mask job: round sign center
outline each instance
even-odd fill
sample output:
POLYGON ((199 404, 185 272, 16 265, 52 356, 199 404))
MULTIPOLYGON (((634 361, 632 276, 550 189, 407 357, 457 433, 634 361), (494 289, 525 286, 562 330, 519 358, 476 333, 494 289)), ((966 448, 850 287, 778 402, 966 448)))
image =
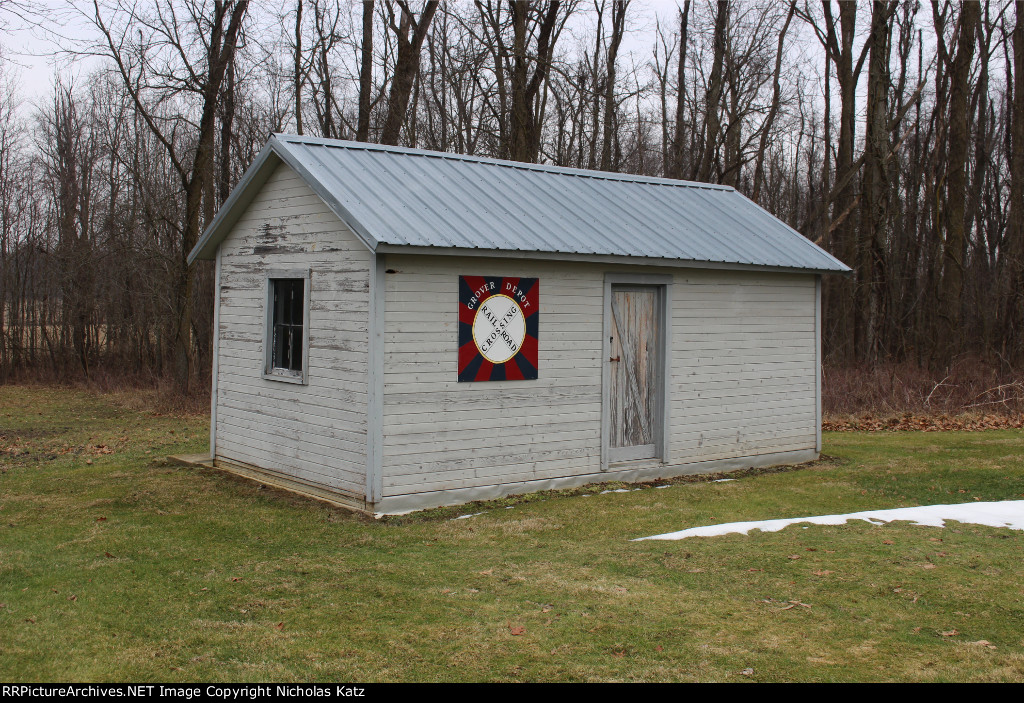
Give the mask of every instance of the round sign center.
POLYGON ((495 364, 505 363, 519 352, 526 335, 525 318, 519 305, 510 297, 502 294, 494 294, 481 303, 475 315, 472 327, 474 341, 481 355, 488 361, 495 364))

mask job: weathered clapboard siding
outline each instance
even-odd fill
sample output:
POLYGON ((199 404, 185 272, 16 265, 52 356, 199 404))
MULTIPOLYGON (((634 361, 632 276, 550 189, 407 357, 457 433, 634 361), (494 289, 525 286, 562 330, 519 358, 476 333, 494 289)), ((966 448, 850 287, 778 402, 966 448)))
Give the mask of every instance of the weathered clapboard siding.
POLYGON ((562 266, 551 262, 505 262, 469 258, 388 256, 387 267, 397 272, 385 277, 383 495, 390 496, 574 475, 590 471, 600 462, 600 445, 603 278, 595 268, 562 266), (457 383, 457 354, 458 342, 457 307, 459 274, 534 277, 540 278, 539 379, 532 381, 457 383))
POLYGON ((816 365, 815 280, 813 276, 736 272, 686 271, 675 275, 672 308, 672 366, 669 409, 671 424, 669 459, 673 464, 815 448, 816 439, 815 384, 816 365))
POLYGON ((366 470, 369 273, 371 254, 293 171, 280 164, 221 245, 216 437, 217 457, 258 467, 295 480, 359 498, 365 498, 366 470), (310 288, 308 385, 263 379, 266 279, 269 269, 311 269, 310 288))
MULTIPOLYGON (((605 272, 637 272, 635 267, 485 259, 388 255, 384 311, 383 496, 393 497, 598 474, 601 470, 602 371, 606 352, 603 342, 605 272), (539 377, 536 381, 457 383, 457 290, 459 274, 540 278, 539 377)), ((816 437, 815 382, 816 365, 815 284, 813 275, 689 270, 673 273, 671 309, 668 464, 675 467, 698 462, 814 449, 816 437)))

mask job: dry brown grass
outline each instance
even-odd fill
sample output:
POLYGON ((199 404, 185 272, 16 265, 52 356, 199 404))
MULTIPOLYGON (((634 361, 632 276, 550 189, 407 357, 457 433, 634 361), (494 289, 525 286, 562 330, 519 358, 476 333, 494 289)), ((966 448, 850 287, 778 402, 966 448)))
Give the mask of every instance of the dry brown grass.
POLYGON ((7 385, 41 389, 65 388, 70 390, 85 391, 104 396, 115 405, 134 411, 183 417, 188 416, 208 415, 210 411, 210 378, 197 379, 188 395, 181 393, 170 378, 145 374, 115 373, 107 371, 96 371, 88 378, 81 376, 63 379, 46 373, 23 374, 9 380, 7 385))
POLYGON ((913 416, 934 418, 941 416, 979 421, 985 417, 1019 417, 1024 414, 1024 373, 1005 366, 972 359, 962 359, 943 373, 934 373, 913 364, 886 363, 867 366, 826 366, 823 370, 822 405, 826 419, 836 421, 854 417, 888 420, 913 416))
POLYGON ((155 387, 133 386, 126 384, 121 386, 98 390, 115 404, 135 411, 177 416, 195 416, 208 415, 210 411, 210 394, 208 386, 185 395, 179 392, 169 383, 162 383, 155 387))

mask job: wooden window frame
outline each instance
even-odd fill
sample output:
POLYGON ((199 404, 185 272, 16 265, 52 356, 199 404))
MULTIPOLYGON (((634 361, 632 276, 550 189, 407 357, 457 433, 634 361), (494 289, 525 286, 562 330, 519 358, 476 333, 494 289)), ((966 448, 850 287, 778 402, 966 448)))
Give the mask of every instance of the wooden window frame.
POLYGON ((304 385, 308 384, 309 366, 309 349, 311 282, 311 269, 271 269, 266 272, 265 281, 265 292, 264 359, 262 373, 262 379, 304 385), (302 367, 300 372, 273 367, 273 359, 274 305, 273 301, 274 281, 282 279, 303 280, 303 320, 302 343, 302 367))
POLYGON ((632 285, 654 287, 658 294, 657 303, 662 322, 658 341, 661 360, 659 372, 659 417, 656 422, 656 457, 636 461, 649 462, 653 464, 669 464, 671 431, 670 418, 671 392, 672 290, 673 274, 606 273, 604 279, 603 327, 601 346, 602 376, 601 471, 606 472, 610 467, 629 461, 611 459, 610 437, 611 431, 610 366, 608 362, 610 351, 612 290, 614 286, 621 285, 628 286, 632 285))

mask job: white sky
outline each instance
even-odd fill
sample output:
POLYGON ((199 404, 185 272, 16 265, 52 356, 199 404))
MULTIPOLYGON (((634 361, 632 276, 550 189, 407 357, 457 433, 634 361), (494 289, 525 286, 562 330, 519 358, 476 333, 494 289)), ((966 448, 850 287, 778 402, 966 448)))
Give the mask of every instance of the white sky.
MULTIPOLYGON (((24 110, 47 100, 54 87, 55 77, 58 71, 67 82, 79 83, 101 63, 101 59, 84 57, 72 59, 67 50, 77 45, 83 46, 96 36, 95 30, 80 13, 92 11, 92 0, 0 0, 0 59, 3 63, 0 80, 13 80, 24 110)), ((628 32, 620 51, 620 70, 625 72, 632 63, 639 66, 650 62, 656 38, 655 27, 659 20, 668 36, 678 28, 678 10, 683 0, 633 0, 628 17, 628 32)), ((790 30, 791 37, 802 36, 791 44, 792 50, 800 52, 809 63, 812 71, 819 74, 824 63, 819 44, 806 24, 795 18, 790 30)), ((577 14, 560 41, 562 48, 575 45, 581 35, 592 41, 595 20, 592 0, 581 0, 577 14)), ((713 0, 692 0, 695 6, 707 5, 713 0)), ((262 12, 266 6, 255 0, 254 11, 262 12)), ((697 28, 691 13, 691 42, 697 28)), ((866 6, 860 14, 863 21, 867 20, 868 10, 866 6)), ((280 0, 286 6, 294 5, 294 0, 280 0)), ((606 16, 606 30, 610 18, 606 16)), ((919 22, 926 18, 920 14, 919 22)), ((860 36, 857 46, 864 40, 860 36)))
MULTIPOLYGON (((96 36, 95 31, 74 9, 71 2, 64 0, 13 0, 0 0, 0 53, 4 66, 4 73, 15 78, 22 97, 31 101, 47 96, 53 90, 55 73, 59 72, 69 78, 74 79, 84 76, 98 64, 98 60, 81 58, 73 60, 64 52, 77 42, 84 44, 96 36), (44 27, 30 26, 35 22, 41 22, 44 27), (56 17, 56 22, 46 18, 46 14, 56 17), (29 5, 27 10, 21 7, 22 3, 29 5)), ((655 40, 655 25, 659 17, 669 34, 678 27, 677 8, 683 3, 673 0, 633 0, 630 10, 628 32, 619 53, 624 66, 632 59, 638 64, 649 61, 655 40)), ((583 0, 575 23, 570 25, 569 32, 590 35, 593 23, 593 0, 583 0)), ((73 4, 91 11, 91 2, 74 0, 73 4)), ((571 36, 563 36, 563 42, 572 41, 571 36)), ((282 0, 290 5, 294 0, 282 0)))
POLYGON ((96 65, 96 60, 71 60, 62 50, 73 42, 63 41, 52 31, 33 25, 37 23, 47 24, 46 13, 58 13, 66 18, 58 29, 65 37, 83 42, 93 36, 91 28, 83 22, 73 22, 66 3, 55 0, 32 2, 30 7, 22 9, 16 1, 13 6, 0 0, 0 58, 3 62, 3 72, 6 78, 13 80, 21 97, 30 103, 51 94, 57 72, 76 79, 96 65))

